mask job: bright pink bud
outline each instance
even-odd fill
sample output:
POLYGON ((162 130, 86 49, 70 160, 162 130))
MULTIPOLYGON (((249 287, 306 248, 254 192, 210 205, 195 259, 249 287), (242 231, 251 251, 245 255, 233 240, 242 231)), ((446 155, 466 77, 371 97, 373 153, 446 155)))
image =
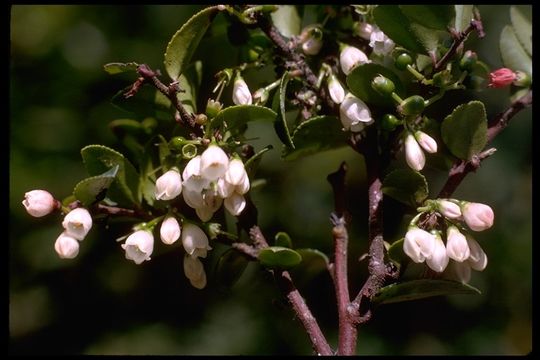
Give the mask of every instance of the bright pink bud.
POLYGON ((501 88, 509 85, 516 79, 517 75, 513 70, 506 68, 501 68, 494 71, 489 74, 490 78, 490 82, 487 87, 497 88, 501 88))

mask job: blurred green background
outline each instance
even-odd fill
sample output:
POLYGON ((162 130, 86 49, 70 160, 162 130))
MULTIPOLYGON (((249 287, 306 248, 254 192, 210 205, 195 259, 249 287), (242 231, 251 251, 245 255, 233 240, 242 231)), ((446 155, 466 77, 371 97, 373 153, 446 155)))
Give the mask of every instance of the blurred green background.
MULTIPOLYGON (((192 288, 183 274, 180 243, 167 250, 157 250, 153 260, 138 266, 127 260, 115 239, 129 232, 129 225, 110 226, 95 223, 76 260, 59 260, 52 245, 62 230, 60 214, 38 219, 28 216, 21 204, 25 191, 44 188, 60 199, 68 196, 77 182, 87 176, 78 151, 85 145, 97 143, 123 149, 108 127, 110 120, 131 116, 110 103, 111 96, 134 80, 134 76, 110 76, 102 70, 103 63, 119 61, 146 63, 162 70, 162 55, 171 36, 200 6, 55 6, 19 5, 11 7, 10 130, 9 328, 10 354, 312 354, 308 339, 268 274, 252 263, 236 285, 226 290, 214 282, 213 267, 223 247, 217 244, 205 264, 210 284, 202 291, 192 288)), ((520 113, 492 145, 501 150, 485 162, 478 173, 469 175, 455 194, 456 198, 486 203, 493 207, 496 217, 494 228, 475 235, 490 258, 488 267, 481 273, 473 272, 471 284, 482 290, 482 296, 449 296, 383 306, 376 311, 373 320, 359 330, 358 354, 525 354, 532 350, 532 111, 528 109, 520 113)), ((258 175, 267 179, 269 184, 251 192, 259 211, 259 224, 269 239, 278 231, 288 231, 297 247, 316 247, 330 255, 332 249, 329 216, 333 206, 331 188, 324 178, 345 159, 349 165, 349 205, 352 212, 350 270, 353 291, 357 291, 366 275, 366 263, 355 260, 366 251, 366 189, 362 158, 350 150, 340 149, 285 164, 279 160, 279 144, 271 126, 256 124, 249 130, 256 148, 274 143, 274 150, 265 155, 258 175)), ((298 285, 334 346, 337 338, 337 320, 331 280, 325 272, 311 277, 298 277, 298 285)), ((213 73, 236 62, 239 50, 227 44, 224 19, 219 16, 194 57, 204 63, 203 89, 214 86, 213 73)), ((486 37, 480 42, 474 34, 467 43, 493 69, 502 66, 497 46, 501 28, 509 22, 509 6, 480 6, 486 37)), ((453 93, 452 101, 464 102, 476 96, 485 103, 490 118, 508 106, 508 90, 488 89, 480 93, 453 93)), ((248 72, 246 78, 252 90, 268 81, 274 72, 248 72)), ((428 169, 432 195, 437 193, 446 173, 428 169)), ((388 224, 399 224, 390 210, 384 217, 388 224)), ((519 7, 530 17, 532 6, 519 7)), ((399 238, 397 232, 386 238, 391 242, 399 238)))

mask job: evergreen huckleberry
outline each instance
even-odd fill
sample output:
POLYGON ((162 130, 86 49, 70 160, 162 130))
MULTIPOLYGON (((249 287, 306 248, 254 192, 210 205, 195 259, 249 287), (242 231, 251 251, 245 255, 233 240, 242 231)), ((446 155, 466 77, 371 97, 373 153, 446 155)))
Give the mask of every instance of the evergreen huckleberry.
POLYGON ((233 91, 233 100, 234 104, 239 105, 252 105, 252 96, 248 86, 245 81, 241 77, 237 77, 234 82, 233 91))
POLYGON ((429 153, 436 153, 437 151, 437 142, 432 137, 425 133, 421 131, 416 131, 414 135, 418 143, 423 149, 429 153))
POLYGON ((229 165, 229 160, 226 154, 219 146, 215 145, 211 145, 202 153, 200 163, 200 172, 202 176, 211 181, 217 180, 221 176, 225 175, 229 165))
POLYGON ((434 237, 434 243, 432 251, 431 256, 426 258, 426 264, 433 270, 440 273, 444 271, 447 266, 449 262, 449 259, 445 245, 438 233, 437 233, 433 235, 434 237))
POLYGON ((354 28, 356 35, 366 40, 370 40, 371 35, 375 27, 372 25, 366 22, 361 22, 354 28))
POLYGON ((250 183, 249 178, 250 177, 246 176, 241 183, 235 186, 234 191, 241 195, 245 194, 249 191, 250 187, 250 183))
POLYGON ((335 75, 332 74, 329 79, 328 82, 328 91, 333 102, 337 104, 341 104, 343 101, 345 97, 345 91, 343 87, 335 75))
POLYGON ((194 257, 201 257, 205 258, 207 254, 207 250, 213 249, 209 245, 209 240, 207 236, 201 228, 194 224, 190 223, 185 223, 183 227, 181 237, 183 246, 187 254, 194 257))
POLYGON ((469 282, 471 278, 471 267, 467 261, 463 262, 461 262, 451 261, 449 267, 451 271, 451 277, 465 284, 469 282))
POLYGON ((376 26, 371 32, 370 37, 370 41, 369 46, 373 48, 373 52, 378 55, 386 55, 390 53, 393 49, 395 45, 393 41, 389 38, 379 29, 376 26))
POLYGON ((436 245, 436 240, 434 235, 426 231, 415 226, 412 226, 407 232, 405 236, 404 242, 403 249, 406 255, 410 257, 414 262, 418 263, 422 263, 427 259, 431 257, 436 245))
POLYGON ((340 106, 340 119, 343 126, 345 130, 349 130, 355 132, 361 131, 365 126, 374 122, 371 116, 371 113, 367 105, 361 100, 353 95, 348 93, 340 106))
POLYGON ((302 32, 299 40, 301 44, 302 50, 306 55, 317 55, 322 47, 323 43, 322 38, 322 32, 321 28, 317 25, 310 25, 305 28, 302 32))
POLYGON ((202 263, 197 257, 193 257, 186 254, 184 258, 183 266, 185 275, 189 280, 192 286, 198 289, 203 289, 206 285, 206 274, 202 263))
POLYGON ((447 230, 447 237, 446 251, 449 258, 461 263, 468 259, 470 255, 470 251, 468 243, 465 236, 461 233, 457 227, 450 225, 447 230))
POLYGON ((345 75, 349 75, 350 73, 356 66, 370 62, 366 54, 357 48, 352 46, 347 46, 340 52, 340 63, 342 71, 345 75))
POLYGON ((56 201, 50 193, 44 190, 33 190, 25 193, 25 198, 22 202, 26 210, 31 216, 36 217, 42 217, 52 212, 56 207, 56 201))
POLYGON ((173 168, 162 175, 156 180, 155 194, 156 200, 171 200, 175 198, 182 193, 182 179, 180 174, 177 169, 173 168))
POLYGON ((246 205, 246 201, 244 197, 244 196, 235 192, 233 194, 228 197, 224 200, 224 205, 227 210, 234 216, 238 216, 244 209, 246 205))
POLYGON ((67 235, 81 241, 84 239, 92 227, 93 222, 90 214, 87 209, 81 208, 77 208, 70 211, 64 218, 62 225, 64 228, 67 235))
POLYGON ((488 260, 487 256, 479 244, 474 238, 469 235, 466 236, 467 241, 470 251, 469 257, 467 261, 471 268, 477 271, 482 271, 486 268, 488 260))
POLYGON ((406 137, 405 142, 405 158, 408 165, 414 170, 418 171, 422 170, 425 164, 425 156, 420 146, 413 135, 409 133, 406 137))
POLYGON ((494 214, 492 209, 487 205, 479 203, 467 202, 461 207, 462 214, 465 221, 467 225, 471 230, 476 231, 481 231, 485 230, 489 228, 493 225, 494 219, 494 214))
POLYGON ((232 185, 236 186, 242 183, 247 175, 243 162, 239 159, 232 159, 229 163, 228 169, 225 174, 225 180, 232 185))
POLYGON ((152 232, 148 230, 138 230, 131 234, 121 246, 125 251, 125 256, 127 260, 132 260, 138 265, 145 261, 149 261, 151 259, 150 257, 153 251, 154 242, 154 238, 152 232))
POLYGON ((437 211, 441 213, 444 216, 449 219, 457 219, 461 217, 462 215, 460 207, 455 203, 451 201, 443 199, 439 199, 437 202, 437 211))
POLYGON ((163 243, 168 245, 172 244, 177 241, 180 237, 181 231, 180 224, 174 216, 168 216, 162 223, 160 230, 160 237, 163 243))
POLYGON ((495 88, 500 88, 505 87, 513 83, 517 76, 513 70, 506 68, 501 68, 494 71, 489 74, 490 80, 488 87, 495 88))
POLYGON ((54 246, 55 250, 60 258, 70 259, 74 258, 78 255, 80 246, 78 240, 66 234, 64 231, 56 240, 54 246))

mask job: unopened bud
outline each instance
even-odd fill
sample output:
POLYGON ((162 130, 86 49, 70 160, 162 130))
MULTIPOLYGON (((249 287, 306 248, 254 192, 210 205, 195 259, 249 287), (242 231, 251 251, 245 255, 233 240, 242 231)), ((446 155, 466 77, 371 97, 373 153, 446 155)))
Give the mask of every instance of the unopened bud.
POLYGON ((425 156, 420 146, 413 135, 409 133, 406 137, 405 142, 405 156, 407 164, 414 170, 418 171, 422 170, 425 164, 425 156))
POLYGON ((25 193, 25 198, 22 203, 28 213, 29 214, 34 217, 41 217, 46 215, 52 212, 56 207, 56 201, 50 193, 44 190, 34 190, 25 193))
POLYGON ((381 75, 378 75, 373 79, 371 83, 371 87, 378 93, 383 96, 387 96, 385 97, 391 96, 395 89, 395 86, 393 82, 389 79, 381 75))
POLYGON ((501 68, 495 71, 494 71, 489 74, 490 80, 488 87, 495 88, 500 88, 505 87, 513 83, 513 82, 517 77, 516 73, 512 70, 507 68, 501 68))
POLYGON ((341 104, 343 101, 345 97, 345 91, 343 87, 337 78, 334 74, 332 74, 328 82, 328 90, 333 102, 337 104, 341 104))
POLYGON ((436 153, 437 151, 437 143, 432 137, 425 133, 421 131, 416 131, 414 135, 418 143, 423 149, 429 153, 436 153))
POLYGON ((493 225, 494 219, 494 213, 492 209, 487 205, 479 203, 466 202, 461 208, 464 220, 470 229, 474 231, 481 231, 485 230, 489 228, 493 225))
POLYGON ((206 110, 205 112, 209 119, 210 118, 214 118, 220 112, 222 108, 222 104, 218 101, 211 99, 210 98, 207 102, 206 110))
POLYGON ((234 81, 233 94, 233 100, 234 104, 239 105, 252 105, 252 96, 248 86, 244 80, 240 76, 234 81))
POLYGON ((407 53, 401 53, 396 57, 395 61, 395 65, 397 69, 401 70, 405 70, 407 67, 407 65, 412 65, 413 61, 412 57, 407 53))
POLYGON ((379 121, 380 126, 383 130, 392 131, 399 125, 401 124, 401 122, 398 118, 391 114, 385 114, 382 118, 380 122, 379 121))
POLYGON ((461 217, 462 215, 460 207, 455 203, 451 201, 442 199, 437 200, 437 211, 447 218, 450 219, 457 219, 461 217))
POLYGON ((57 239, 54 245, 55 250, 60 258, 70 259, 74 258, 78 255, 79 251, 79 243, 77 240, 63 232, 57 239))
POLYGON ((265 88, 258 88, 253 95, 253 100, 257 103, 263 105, 265 104, 269 97, 269 91, 265 88))
POLYGON ((521 87, 528 87, 532 85, 532 79, 530 75, 522 71, 516 71, 516 78, 513 83, 513 85, 521 87))
POLYGON ((416 115, 421 114, 425 107, 425 102, 424 98, 418 95, 414 95, 402 101, 398 108, 403 115, 416 115))
POLYGON ((476 64, 478 57, 476 53, 470 50, 467 50, 460 61, 459 66, 461 70, 468 70, 468 71, 472 70, 473 66, 476 64))

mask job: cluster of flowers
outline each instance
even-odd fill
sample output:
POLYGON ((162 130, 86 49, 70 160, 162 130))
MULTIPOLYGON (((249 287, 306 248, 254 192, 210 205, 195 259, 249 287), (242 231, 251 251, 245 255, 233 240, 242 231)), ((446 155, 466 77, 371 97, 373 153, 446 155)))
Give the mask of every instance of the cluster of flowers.
POLYGON ((485 204, 460 201, 453 199, 439 199, 433 202, 435 210, 449 221, 446 231, 446 246, 443 241, 440 231, 436 230, 429 232, 420 228, 414 224, 410 225, 405 237, 403 248, 404 252, 416 263, 426 262, 427 266, 438 273, 442 273, 449 264, 450 260, 453 260, 451 267, 452 271, 449 275, 465 283, 469 281, 471 276, 471 269, 478 271, 484 270, 487 265, 487 256, 475 239, 463 229, 462 225, 456 225, 453 221, 464 221, 471 231, 482 231, 491 227, 494 220, 494 214, 491 208, 485 204), (462 228, 461 232, 458 227, 462 228))
MULTIPOLYGON (((193 158, 188 162, 181 176, 177 168, 170 169, 156 180, 155 199, 167 201, 176 199, 181 193, 186 204, 194 209, 202 222, 209 221, 222 204, 232 215, 237 216, 244 210, 246 203, 244 196, 250 188, 250 182, 242 161, 237 158, 230 159, 219 146, 211 144, 202 154, 193 158)), ((203 265, 199 258, 205 258, 210 247, 208 237, 200 227, 186 220, 178 220, 172 213, 138 225, 121 246, 125 251, 125 257, 138 265, 151 259, 154 247, 153 226, 163 218, 160 229, 160 240, 165 244, 170 245, 181 239, 185 251, 184 262, 184 273, 194 287, 201 289, 206 286, 206 276, 203 265)), ((54 247, 60 258, 74 259, 79 254, 79 242, 85 238, 93 224, 91 215, 87 209, 79 207, 68 212, 62 223, 65 230, 57 239, 54 247)), ((29 214, 35 217, 41 217, 61 208, 60 203, 46 190, 33 190, 26 193, 22 203, 29 214)))

